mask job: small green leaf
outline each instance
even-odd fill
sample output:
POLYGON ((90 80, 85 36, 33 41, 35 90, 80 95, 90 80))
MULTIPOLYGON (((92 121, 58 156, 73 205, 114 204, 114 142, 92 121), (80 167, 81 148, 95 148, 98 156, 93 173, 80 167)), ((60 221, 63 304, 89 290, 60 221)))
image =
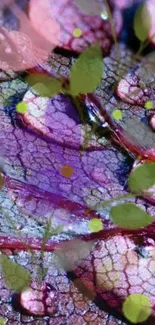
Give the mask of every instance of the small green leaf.
POLYGON ((25 80, 29 85, 31 87, 42 97, 51 97, 59 93, 60 93, 61 89, 62 89, 62 85, 61 81, 43 74, 33 74, 26 77, 25 80))
POLYGON ((151 16, 145 4, 143 4, 139 6, 134 17, 134 30, 135 34, 139 40, 143 42, 147 39, 149 31, 150 31, 152 23, 151 20, 151 16))
POLYGON ((73 65, 71 68, 70 79, 71 94, 74 96, 78 95, 79 93, 83 94, 86 93, 90 93, 94 91, 97 87, 100 84, 103 72, 103 62, 102 53, 101 49, 99 45, 92 45, 81 54, 77 60, 73 65))
POLYGON ((148 319, 148 318, 151 314, 151 303, 148 297, 144 295, 140 294, 132 294, 128 296, 123 304, 123 312, 126 318, 131 322, 135 324, 143 322, 148 319))
POLYGON ((21 292, 24 289, 30 286, 31 278, 31 276, 28 270, 27 270, 21 266, 12 261, 4 255, 2 254, 0 257, 1 266, 2 270, 2 275, 6 284, 8 287, 8 288, 17 292, 21 292))
POLYGON ((131 191, 131 192, 138 193, 139 193, 152 187, 155 183, 155 163, 151 162, 153 163, 146 163, 139 166, 134 169, 131 173, 128 180, 128 184, 131 191))
POLYGON ((146 227, 147 226, 153 222, 153 218, 152 216, 148 214, 137 206, 131 203, 125 203, 123 204, 119 204, 116 206, 112 207, 111 212, 111 217, 114 223, 120 227, 126 229, 138 229, 142 227, 146 227))

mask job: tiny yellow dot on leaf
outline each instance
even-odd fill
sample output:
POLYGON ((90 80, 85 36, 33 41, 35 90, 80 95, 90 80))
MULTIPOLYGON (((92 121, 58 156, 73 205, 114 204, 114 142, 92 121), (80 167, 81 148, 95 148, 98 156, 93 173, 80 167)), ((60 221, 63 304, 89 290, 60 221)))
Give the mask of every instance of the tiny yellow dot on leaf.
POLYGON ((146 109, 152 109, 153 107, 153 103, 151 101, 147 101, 144 106, 146 109))
POLYGON ((102 230, 103 227, 102 222, 102 221, 96 218, 92 219, 89 223, 89 228, 91 232, 97 232, 101 230, 102 230))
POLYGON ((79 38, 82 34, 82 30, 79 28, 75 28, 73 31, 73 36, 79 38))
POLYGON ((73 175, 74 171, 74 169, 69 165, 64 165, 61 169, 60 171, 63 176, 67 178, 69 178, 73 175))
POLYGON ((122 112, 118 109, 116 110, 114 110, 112 114, 114 119, 117 120, 121 120, 122 118, 122 112))
POLYGON ((27 103, 23 102, 19 102, 16 106, 16 111, 19 113, 23 114, 27 111, 28 105, 27 107, 27 103))

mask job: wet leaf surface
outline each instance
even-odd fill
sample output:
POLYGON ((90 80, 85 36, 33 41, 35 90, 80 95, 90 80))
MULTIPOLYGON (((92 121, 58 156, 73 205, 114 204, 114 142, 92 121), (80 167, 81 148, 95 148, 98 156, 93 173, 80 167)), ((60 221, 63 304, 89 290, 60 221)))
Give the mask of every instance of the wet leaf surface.
MULTIPOLYGON (((2 153, 4 164, 5 183, 1 190, 0 203, 6 213, 0 213, 1 233, 0 244, 6 243, 11 244, 7 250, 3 248, 3 254, 29 272, 34 282, 38 279, 41 264, 45 275, 44 282, 49 285, 51 294, 56 293, 54 305, 46 294, 47 302, 38 295, 39 285, 31 284, 32 289, 22 295, 21 305, 29 312, 27 316, 19 307, 14 309, 10 301, 11 293, 2 276, 0 280, 1 295, 0 314, 9 324, 18 325, 30 324, 39 325, 40 321, 44 325, 71 325, 76 323, 80 325, 125 325, 125 319, 121 320, 121 312, 122 303, 128 295, 136 292, 148 296, 152 307, 155 303, 154 294, 154 240, 151 247, 145 241, 140 243, 132 237, 117 235, 111 238, 107 236, 106 240, 97 240, 91 245, 86 245, 85 252, 81 251, 80 246, 77 242, 82 234, 90 234, 89 224, 90 218, 95 219, 100 215, 103 224, 109 219, 110 208, 101 207, 95 211, 90 210, 95 204, 128 193, 126 183, 132 167, 133 160, 129 159, 129 155, 120 149, 122 142, 117 148, 112 144, 100 145, 97 138, 90 142, 87 150, 81 152, 81 145, 84 139, 84 130, 79 118, 73 103, 63 96, 57 96, 47 101, 33 93, 25 82, 19 76, 10 81, 3 81, 0 85, 1 92, 0 119, 1 125, 0 136, 2 143, 2 153), (20 249, 20 238, 13 245, 13 237, 17 236, 16 230, 5 216, 7 214, 20 232, 22 237, 38 247, 43 237, 45 229, 52 213, 53 226, 59 228, 63 224, 62 232, 54 235, 52 241, 56 245, 64 240, 73 240, 75 244, 65 251, 63 244, 59 255, 54 252, 45 252, 43 261, 39 251, 34 254, 20 249), (28 107, 28 111, 19 119, 16 113, 16 104, 24 100, 31 103, 33 110, 28 107), (63 268, 64 264, 71 266, 69 275, 63 268), (35 299, 31 305, 31 292, 35 299), (67 253, 71 249, 72 255, 67 253), (80 264, 76 262, 80 257, 80 264)), ((133 53, 125 45, 119 44, 121 61, 117 63, 115 48, 112 49, 110 56, 104 59, 105 73, 95 94, 111 117, 114 110, 119 109, 122 113, 122 120, 114 121, 115 125, 122 127, 127 118, 133 116, 140 120, 145 117, 145 109, 141 103, 135 101, 129 103, 122 99, 119 87, 116 95, 116 88, 120 75, 128 73, 133 53)), ((59 54, 52 54, 48 63, 44 64, 44 68, 55 76, 69 77, 71 63, 76 62, 74 57, 67 58, 59 54)), ((155 217, 155 210, 153 205, 138 198, 131 198, 130 202, 135 203, 147 213, 155 217)), ((58 14, 65 4, 53 8, 61 21, 65 14, 67 18, 73 15, 74 10, 66 10, 70 1, 66 2, 66 6, 62 16, 58 14)), ((70 48, 81 52, 92 40, 85 43, 78 39, 76 44, 71 42, 70 48)), ((85 104, 87 111, 94 107, 86 97, 85 104)), ((92 23, 96 25, 95 30, 100 29, 100 25, 94 19, 92 23)), ((154 104, 154 88, 150 99, 154 104)), ((100 119, 101 112, 96 111, 100 119)), ((68 26, 69 33, 73 26, 68 26)), ((91 24, 88 18, 87 27, 91 24)), ((120 7, 126 6, 121 2, 120 7)), ((111 43, 106 47, 108 51, 111 43)), ((146 323, 150 325, 152 320, 146 323)), ((79 17, 84 16, 78 13, 79 17)))

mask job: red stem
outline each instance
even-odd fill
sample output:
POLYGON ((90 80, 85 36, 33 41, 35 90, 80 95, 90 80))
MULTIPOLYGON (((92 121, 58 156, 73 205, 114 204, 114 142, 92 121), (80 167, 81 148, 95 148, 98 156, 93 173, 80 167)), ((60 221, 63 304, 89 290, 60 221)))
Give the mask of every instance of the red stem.
MULTIPOLYGON (((147 237, 155 239, 155 223, 154 221, 151 225, 145 228, 135 230, 123 229, 122 229, 118 227, 108 229, 104 229, 101 231, 97 233, 93 233, 86 235, 81 236, 80 240, 84 241, 99 240, 105 240, 114 236, 118 235, 122 236, 126 236, 134 238, 142 238, 147 237)), ((42 248, 43 243, 43 239, 41 238, 26 238, 22 240, 16 237, 0 236, 0 249, 6 249, 23 251, 33 250, 40 251, 42 248)), ((70 241, 70 247, 72 247, 72 241, 75 242, 76 238, 78 238, 79 240, 79 236, 77 237, 75 238, 70 240, 64 240, 57 242, 51 239, 47 241, 44 247, 44 251, 47 252, 51 252, 61 250, 64 244, 70 241)))

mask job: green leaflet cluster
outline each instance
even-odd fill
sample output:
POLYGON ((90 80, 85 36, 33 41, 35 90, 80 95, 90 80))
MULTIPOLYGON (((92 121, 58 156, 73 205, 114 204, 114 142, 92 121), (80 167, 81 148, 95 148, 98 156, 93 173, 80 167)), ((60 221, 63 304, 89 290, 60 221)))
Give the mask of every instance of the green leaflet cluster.
POLYGON ((46 75, 40 74, 31 74, 24 79, 29 85, 31 87, 36 91, 36 93, 43 97, 50 97, 54 96, 59 93, 67 93, 73 96, 77 96, 80 94, 90 93, 94 92, 100 83, 102 77, 103 71, 103 61, 101 47, 97 44, 93 44, 87 49, 83 52, 72 66, 70 71, 69 86, 64 88, 64 80, 57 80, 56 78, 50 77, 46 75))

